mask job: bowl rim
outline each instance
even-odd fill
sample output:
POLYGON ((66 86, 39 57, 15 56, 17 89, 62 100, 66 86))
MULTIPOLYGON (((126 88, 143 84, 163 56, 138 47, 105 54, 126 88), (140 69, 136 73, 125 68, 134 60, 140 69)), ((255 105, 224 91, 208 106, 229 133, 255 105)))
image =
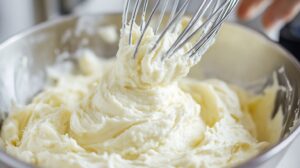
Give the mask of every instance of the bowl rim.
MULTIPOLYGON (((56 25, 61 24, 65 22, 79 19, 83 17, 92 17, 96 18, 100 16, 117 16, 122 14, 116 12, 110 13, 90 14, 82 15, 78 15, 74 14, 60 17, 54 20, 47 21, 26 29, 13 35, 7 39, 0 43, 0 50, 21 39, 32 34, 33 33, 56 25)), ((299 123, 290 134, 286 137, 251 159, 241 164, 235 167, 251 167, 260 165, 280 152, 286 149, 297 137, 300 133, 300 125, 299 123)), ((254 30, 239 23, 232 22, 228 22, 224 24, 230 24, 241 29, 245 29, 246 30, 261 40, 266 42, 279 52, 294 65, 298 72, 300 73, 300 64, 298 60, 288 51, 272 40, 266 36, 254 30)), ((0 161, 9 166, 12 166, 26 168, 31 168, 35 166, 27 163, 8 154, 0 148, 0 161)))

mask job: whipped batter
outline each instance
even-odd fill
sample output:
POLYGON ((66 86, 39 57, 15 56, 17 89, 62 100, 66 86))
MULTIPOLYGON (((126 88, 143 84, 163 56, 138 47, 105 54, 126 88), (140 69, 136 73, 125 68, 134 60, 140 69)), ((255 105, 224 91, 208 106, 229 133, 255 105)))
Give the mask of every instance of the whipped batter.
MULTIPOLYGON (((51 83, 28 105, 21 107, 15 107, 10 115, 3 124, 1 135, 4 151, 20 159, 37 166, 53 168, 60 167, 84 168, 101 167, 117 168, 122 167, 202 167, 229 167, 247 160, 256 155, 272 143, 279 135, 270 135, 259 129, 265 126, 260 114, 270 114, 277 88, 268 88, 263 95, 255 96, 240 89, 230 86, 224 82, 216 79, 204 81, 193 79, 184 78, 188 73, 190 68, 197 63, 200 59, 190 59, 182 55, 192 46, 188 44, 169 59, 161 61, 161 54, 169 48, 176 38, 175 34, 169 33, 158 45, 157 49, 152 53, 147 52, 155 41, 155 36, 151 27, 146 33, 138 52, 136 60, 132 58, 135 47, 128 45, 128 29, 122 32, 116 60, 101 60, 88 50, 81 53, 78 62, 80 73, 75 74, 63 73, 50 69, 49 76, 51 83)), ((133 30, 133 43, 135 44, 141 32, 136 25, 133 30)))

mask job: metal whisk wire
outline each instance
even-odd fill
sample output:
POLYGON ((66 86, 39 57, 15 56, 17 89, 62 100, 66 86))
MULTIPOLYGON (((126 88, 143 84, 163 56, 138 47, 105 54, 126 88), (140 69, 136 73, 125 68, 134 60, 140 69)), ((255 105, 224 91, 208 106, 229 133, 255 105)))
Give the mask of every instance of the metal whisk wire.
POLYGON ((188 42, 192 42, 192 48, 187 51, 186 55, 191 58, 195 56, 203 47, 205 48, 218 32, 221 25, 236 5, 239 0, 203 0, 197 1, 197 5, 199 5, 195 12, 189 13, 186 12, 188 8, 191 4, 191 0, 127 0, 124 6, 122 27, 124 32, 126 27, 129 27, 129 32, 128 45, 136 45, 133 58, 135 58, 146 31, 149 26, 152 25, 153 30, 157 38, 154 44, 150 49, 149 53, 155 50, 160 42, 168 32, 174 32, 176 28, 177 23, 181 21, 184 15, 191 16, 186 26, 182 30, 181 32, 176 32, 178 34, 177 38, 166 52, 162 54, 162 60, 169 58, 173 55, 188 42), (136 43, 133 43, 132 34, 134 24, 137 24, 138 17, 140 20, 140 28, 141 34, 136 43), (154 16, 157 16, 156 24, 153 27, 154 16), (150 2, 154 3, 152 10, 150 9, 149 4, 150 2), (131 17, 128 21, 128 17, 131 13, 131 17), (190 39, 194 39, 198 39, 193 41, 190 39), (141 12, 140 15, 137 13, 141 12), (167 22, 163 21, 167 20, 167 22))

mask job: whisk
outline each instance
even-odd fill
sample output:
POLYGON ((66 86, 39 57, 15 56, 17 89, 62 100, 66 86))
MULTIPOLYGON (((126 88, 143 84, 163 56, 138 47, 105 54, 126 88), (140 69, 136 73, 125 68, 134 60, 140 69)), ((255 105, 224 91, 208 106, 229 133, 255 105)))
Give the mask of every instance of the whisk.
POLYGON ((185 55, 191 58, 198 54, 202 48, 210 44, 209 42, 214 38, 219 30, 221 25, 236 5, 239 0, 196 0, 192 4, 190 0, 126 0, 124 7, 122 24, 123 32, 126 27, 129 28, 129 33, 128 44, 131 45, 136 45, 133 57, 134 59, 136 57, 138 50, 147 29, 151 25, 157 38, 153 46, 150 50, 150 52, 156 49, 157 45, 165 36, 170 31, 174 32, 178 23, 182 20, 183 16, 189 16, 190 19, 186 26, 181 31, 176 33, 178 35, 177 38, 166 52, 162 54, 162 60, 169 58, 187 43, 187 42, 192 43, 192 48, 187 51, 185 55), (134 24, 136 24, 140 26, 141 35, 140 36, 135 44, 133 44, 132 32, 134 24), (150 3, 154 4, 152 8, 150 7, 150 3), (195 38, 198 40, 190 40, 195 38), (194 9, 188 10, 190 8, 194 9))

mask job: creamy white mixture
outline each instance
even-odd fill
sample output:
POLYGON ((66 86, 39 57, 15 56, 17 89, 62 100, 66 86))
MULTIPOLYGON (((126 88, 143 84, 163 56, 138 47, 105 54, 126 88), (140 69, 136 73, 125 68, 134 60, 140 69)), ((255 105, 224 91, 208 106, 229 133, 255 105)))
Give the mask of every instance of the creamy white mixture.
MULTIPOLYGON (((78 59, 80 74, 70 74, 58 72, 52 70, 50 74, 52 84, 46 87, 29 105, 22 107, 15 107, 8 119, 6 119, 2 128, 1 136, 4 150, 10 154, 27 162, 43 167, 83 167, 88 168, 95 167, 105 167, 116 168, 123 167, 228 167, 242 162, 256 155, 278 139, 278 133, 272 134, 267 133, 267 119, 272 109, 276 92, 276 87, 267 89, 263 95, 256 96, 231 86, 219 80, 200 81, 193 79, 184 78, 188 73, 190 68, 200 60, 190 60, 182 55, 192 46, 188 44, 169 59, 161 61, 160 54, 167 50, 176 38, 174 34, 169 33, 158 45, 157 50, 151 53, 146 52, 153 44, 155 37, 151 28, 147 32, 143 40, 136 59, 132 58, 135 47, 127 44, 128 40, 128 28, 122 33, 117 58, 112 60, 100 60, 90 51, 84 51, 78 59)), ((133 43, 137 42, 140 32, 138 27, 133 28, 133 43)))

